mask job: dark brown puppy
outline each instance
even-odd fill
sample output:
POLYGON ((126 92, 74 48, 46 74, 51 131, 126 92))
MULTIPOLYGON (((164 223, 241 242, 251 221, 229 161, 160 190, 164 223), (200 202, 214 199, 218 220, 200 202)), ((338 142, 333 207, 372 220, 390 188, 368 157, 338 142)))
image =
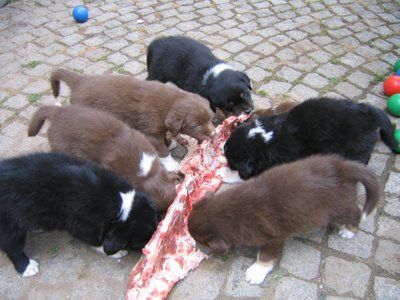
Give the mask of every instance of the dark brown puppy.
POLYGON ((81 159, 95 162, 113 171, 130 182, 137 189, 142 189, 148 192, 152 197, 158 211, 161 212, 165 211, 176 196, 175 185, 176 174, 167 172, 161 165, 156 150, 142 133, 131 128, 110 114, 80 105, 72 105, 67 107, 47 106, 40 107, 32 117, 28 131, 28 136, 36 136, 47 118, 51 123, 48 132, 48 139, 52 150, 69 154, 81 159))
POLYGON ((266 109, 260 109, 253 112, 251 116, 248 120, 252 121, 262 116, 271 116, 281 114, 289 111, 297 105, 298 103, 292 101, 289 101, 281 103, 279 105, 266 109))
POLYGON ((328 225, 334 225, 339 227, 339 235, 344 238, 352 238, 360 220, 361 212, 356 203, 357 198, 356 183, 361 182, 366 189, 366 200, 363 210, 363 216, 369 215, 377 205, 380 189, 378 180, 373 171, 359 163, 345 160, 335 155, 310 157, 296 162, 278 166, 216 195, 210 193, 202 200, 195 204, 189 220, 189 231, 193 238, 200 243, 210 247, 214 252, 224 252, 234 246, 258 246, 259 250, 256 262, 246 270, 246 280, 253 284, 259 284, 273 268, 274 263, 281 255, 285 240, 294 235, 307 232, 328 225))
POLYGON ((167 130, 175 137, 178 133, 186 134, 202 141, 213 136, 215 131, 212 121, 212 113, 207 100, 195 94, 184 91, 179 88, 153 81, 140 80, 131 76, 113 75, 82 75, 63 69, 59 69, 51 74, 51 82, 54 96, 58 97, 60 81, 65 81, 71 90, 70 100, 72 104, 82 104, 108 112, 129 125, 145 134, 157 150, 164 165, 170 171, 176 171, 180 165, 171 157, 165 141, 167 130))

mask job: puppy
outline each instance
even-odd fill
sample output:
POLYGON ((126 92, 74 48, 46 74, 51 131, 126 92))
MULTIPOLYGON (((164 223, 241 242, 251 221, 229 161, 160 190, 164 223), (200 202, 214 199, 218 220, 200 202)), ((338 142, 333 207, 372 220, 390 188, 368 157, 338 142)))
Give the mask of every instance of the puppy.
POLYGON ((161 163, 170 171, 178 171, 179 165, 171 156, 166 143, 166 133, 170 132, 172 137, 181 133, 194 137, 200 142, 213 136, 215 131, 212 121, 212 114, 207 100, 197 95, 183 91, 178 88, 155 82, 136 79, 130 76, 114 75, 82 75, 58 68, 51 76, 51 81, 54 97, 59 95, 60 80, 65 81, 71 90, 70 100, 72 104, 81 104, 105 111, 110 113, 130 126, 144 133, 156 149, 160 157, 161 163))
POLYGON ((158 212, 164 212, 176 196, 175 184, 176 174, 168 173, 161 165, 156 150, 142 133, 129 127, 119 120, 107 113, 80 105, 72 105, 67 107, 47 106, 40 107, 32 117, 28 131, 28 136, 36 136, 47 118, 51 123, 48 133, 48 138, 52 150, 68 154, 84 160, 88 160, 97 163, 121 176, 136 188, 142 189, 151 195, 158 212))
POLYGON ((281 103, 275 107, 273 107, 266 109, 260 109, 253 112, 251 116, 247 121, 252 121, 260 117, 265 116, 272 116, 284 113, 289 111, 297 105, 297 102, 288 101, 286 102, 281 103))
MULTIPOLYGON (((315 154, 336 153, 348 159, 357 161, 367 164, 378 137, 378 129, 383 142, 394 151, 398 144, 395 139, 391 122, 385 112, 381 110, 366 104, 359 104, 346 100, 338 100, 327 98, 320 98, 306 101, 296 106, 286 113, 270 116, 262 116, 250 123, 240 125, 234 130, 224 146, 225 154, 230 168, 237 171, 241 179, 246 179, 255 175, 276 165, 289 162, 315 154)), ((227 182, 237 181, 238 177, 236 172, 229 172, 225 179, 227 182)))
POLYGON ((252 88, 249 77, 243 72, 236 71, 230 66, 221 60, 217 59, 207 47, 199 42, 187 37, 179 36, 172 36, 155 39, 149 46, 147 55, 148 80, 157 80, 165 83, 168 81, 172 82, 181 88, 190 92, 198 94, 206 98, 210 101, 211 109, 215 112, 217 108, 221 109, 225 114, 230 113, 238 115, 242 113, 248 114, 252 112, 254 105, 251 95, 252 88))
POLYGON ((281 255, 285 240, 291 236, 310 231, 328 225, 334 225, 338 227, 340 236, 347 239, 353 237, 360 220, 361 212, 357 205, 357 182, 361 182, 366 189, 366 200, 363 210, 363 216, 369 215, 375 208, 379 199, 379 182, 373 171, 359 163, 345 160, 335 155, 309 157, 299 161, 275 167, 249 180, 236 185, 216 195, 211 193, 206 195, 204 199, 196 203, 190 216, 188 226, 190 233, 196 241, 211 248, 214 252, 222 253, 235 246, 259 246, 257 261, 246 270, 246 280, 252 284, 260 284, 272 269, 275 262, 281 255))
POLYGON ((37 230, 66 230, 74 237, 83 241, 108 255, 114 255, 119 258, 128 253, 122 249, 140 249, 151 237, 156 228, 156 212, 150 197, 147 193, 134 190, 129 184, 118 177, 111 172, 91 164, 82 162, 63 154, 51 153, 39 153, 0 161, 0 247, 10 259, 18 273, 25 277, 34 275, 38 273, 38 263, 28 257, 24 252, 24 248, 27 232, 37 230))

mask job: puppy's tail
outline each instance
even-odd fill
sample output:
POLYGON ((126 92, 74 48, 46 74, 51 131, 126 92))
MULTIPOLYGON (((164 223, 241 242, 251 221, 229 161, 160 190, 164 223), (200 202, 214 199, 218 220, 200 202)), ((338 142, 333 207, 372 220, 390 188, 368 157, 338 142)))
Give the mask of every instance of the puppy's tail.
POLYGON ((399 144, 398 143, 394 137, 394 131, 393 126, 387 114, 383 110, 370 106, 369 108, 375 119, 377 124, 378 124, 381 138, 384 143, 385 143, 394 153, 396 148, 397 148, 399 144))
POLYGON ((68 70, 60 68, 60 69, 55 70, 51 75, 50 82, 51 80, 51 85, 54 97, 58 97, 59 96, 60 88, 60 81, 62 81, 66 82, 69 87, 71 88, 77 84, 79 82, 81 75, 78 74, 68 70))
POLYGON ((41 106, 34 114, 32 118, 31 119, 28 129, 28 135, 29 137, 36 136, 39 132, 44 124, 45 120, 48 119, 52 119, 56 112, 62 108, 55 106, 41 106))
POLYGON ((341 160, 339 167, 339 171, 344 178, 351 182, 355 183, 360 182, 364 185, 366 192, 366 200, 363 209, 363 216, 365 217, 369 215, 376 207, 380 197, 380 184, 378 179, 374 171, 362 164, 354 161, 345 160, 341 160))

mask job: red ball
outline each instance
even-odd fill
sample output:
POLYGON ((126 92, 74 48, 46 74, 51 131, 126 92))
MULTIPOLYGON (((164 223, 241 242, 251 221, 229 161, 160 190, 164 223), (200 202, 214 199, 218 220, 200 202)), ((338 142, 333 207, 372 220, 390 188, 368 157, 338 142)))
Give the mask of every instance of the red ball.
POLYGON ((394 94, 400 93, 400 76, 394 75, 392 75, 388 77, 384 83, 383 88, 385 94, 389 96, 393 95, 394 94))

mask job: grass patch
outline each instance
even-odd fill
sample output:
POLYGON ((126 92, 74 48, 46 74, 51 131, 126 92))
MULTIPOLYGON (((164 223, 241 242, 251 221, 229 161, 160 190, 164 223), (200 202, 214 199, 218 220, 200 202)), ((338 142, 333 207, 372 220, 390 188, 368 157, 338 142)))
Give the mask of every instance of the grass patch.
POLYGON ((271 279, 275 281, 278 281, 281 277, 282 279, 283 275, 281 271, 279 270, 275 271, 275 272, 271 274, 271 279))
POLYGON ((329 34, 327 29, 323 29, 320 33, 320 35, 324 36, 328 36, 329 34))
POLYGON ((341 77, 333 77, 329 79, 331 85, 335 85, 343 81, 343 78, 341 77))
POLYGON ((115 71, 119 74, 125 75, 129 75, 130 74, 123 66, 119 66, 115 68, 115 71))
POLYGON ((108 57, 108 55, 104 54, 106 55, 103 55, 96 59, 96 61, 106 61, 108 57))
POLYGON ((230 258, 230 253, 226 253, 221 256, 223 261, 225 262, 229 260, 230 258))
POLYGON ((81 69, 74 68, 73 70, 78 73, 81 74, 85 73, 84 72, 84 71, 85 70, 81 69))
POLYGON ((330 62, 333 64, 337 65, 340 64, 340 59, 337 57, 333 57, 335 58, 332 58, 330 62))
POLYGON ((78 280, 84 280, 88 278, 88 276, 85 272, 81 272, 78 276, 78 280))
POLYGON ((48 255, 52 258, 56 257, 58 255, 59 251, 59 247, 56 245, 52 245, 54 246, 51 246, 47 253, 48 253, 48 255))
POLYGON ((374 74, 374 77, 371 83, 373 84, 377 84, 384 81, 387 75, 385 74, 374 74))
POLYGON ((41 64, 43 62, 36 60, 32 60, 34 61, 31 61, 25 64, 22 64, 22 67, 26 68, 30 68, 32 69, 41 64))
POLYGON ((42 94, 40 93, 33 93, 35 94, 31 94, 28 98, 29 103, 32 104, 38 101, 42 96, 42 94))
POLYGON ((261 96, 265 96, 263 97, 267 96, 267 92, 264 90, 257 90, 257 92, 256 93, 261 96))

